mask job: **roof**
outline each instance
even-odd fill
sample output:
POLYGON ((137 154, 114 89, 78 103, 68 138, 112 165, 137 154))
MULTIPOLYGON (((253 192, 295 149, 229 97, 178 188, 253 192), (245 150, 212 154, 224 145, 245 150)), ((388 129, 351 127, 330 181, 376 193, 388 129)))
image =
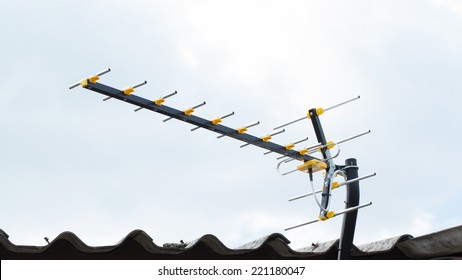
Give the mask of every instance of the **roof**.
MULTIPOLYGON (((160 246, 155 244, 150 236, 142 230, 134 230, 117 244, 109 246, 88 246, 76 235, 71 232, 63 232, 48 244, 44 246, 36 246, 16 245, 10 242, 8 234, 0 229, 0 259, 65 259, 69 260, 92 259, 132 259, 136 260, 149 259, 175 260, 206 259, 212 260, 229 259, 243 260, 256 259, 302 259, 325 260, 337 259, 337 253, 339 246, 339 240, 334 240, 294 250, 289 246, 290 242, 285 236, 279 233, 274 233, 243 245, 236 248, 228 248, 217 237, 208 234, 190 242, 167 243, 160 246)), ((388 260, 393 259, 462 259, 462 225, 422 236, 414 237, 408 234, 357 246, 353 246, 352 253, 352 258, 357 260, 374 259, 388 260)))

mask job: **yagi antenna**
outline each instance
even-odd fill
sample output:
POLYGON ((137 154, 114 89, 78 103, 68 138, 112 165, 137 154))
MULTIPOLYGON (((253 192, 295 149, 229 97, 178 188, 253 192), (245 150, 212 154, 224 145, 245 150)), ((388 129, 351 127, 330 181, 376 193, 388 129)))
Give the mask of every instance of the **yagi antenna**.
POLYGON ((325 112, 359 99, 359 96, 326 108, 313 108, 308 111, 307 115, 274 128, 275 132, 262 136, 255 136, 247 132, 249 128, 259 125, 259 121, 254 122, 237 128, 233 128, 222 124, 224 119, 234 115, 234 111, 213 119, 200 117, 192 113, 198 108, 205 105, 206 101, 185 109, 181 110, 165 105, 168 98, 177 95, 176 91, 153 100, 148 99, 132 94, 135 89, 148 83, 144 81, 122 90, 102 84, 97 82, 101 76, 112 71, 108 68, 98 73, 70 86, 69 90, 79 86, 106 96, 104 100, 115 99, 137 106, 134 112, 144 109, 159 113, 168 117, 163 122, 176 119, 193 125, 192 131, 202 128, 218 134, 218 138, 229 137, 245 143, 239 146, 242 148, 251 145, 265 149, 264 155, 274 153, 279 154, 279 161, 278 168, 283 163, 287 163, 294 160, 301 162, 295 170, 288 172, 300 171, 309 175, 312 192, 293 197, 288 201, 292 201, 309 196, 313 196, 319 208, 319 214, 317 219, 312 221, 287 228, 286 230, 295 229, 314 222, 327 220, 336 216, 345 214, 340 243, 339 259, 348 259, 351 253, 357 213, 358 209, 371 205, 371 203, 359 205, 359 181, 376 175, 375 173, 359 177, 356 159, 352 158, 346 160, 344 165, 336 165, 333 160, 340 154, 339 144, 357 138, 370 132, 370 130, 335 142, 328 142, 324 134, 319 116, 325 112), (310 120, 316 135, 317 143, 299 150, 294 149, 296 145, 308 140, 308 137, 283 145, 278 144, 271 141, 272 137, 285 132, 284 127, 300 121, 306 118, 310 120), (335 212, 329 209, 332 190, 345 185, 347 193, 346 209, 335 212), (324 171, 324 181, 321 190, 314 191, 313 173, 324 171), (343 183, 333 182, 334 178, 338 173, 346 179, 343 183), (337 153, 332 155, 330 150, 337 146, 337 153), (321 153, 321 158, 313 157, 313 153, 321 153), (321 202, 317 197, 317 193, 321 193, 321 202))

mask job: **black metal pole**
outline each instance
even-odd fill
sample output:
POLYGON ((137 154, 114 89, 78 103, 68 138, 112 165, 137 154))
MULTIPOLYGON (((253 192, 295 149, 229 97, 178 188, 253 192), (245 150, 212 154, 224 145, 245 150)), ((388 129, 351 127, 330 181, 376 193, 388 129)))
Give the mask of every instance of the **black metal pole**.
POLYGON ((321 207, 319 217, 326 217, 327 219, 328 211, 324 210, 329 208, 331 194, 331 182, 332 176, 336 169, 336 167, 333 162, 331 154, 329 149, 326 145, 327 141, 325 136, 323 130, 317 111, 315 108, 309 110, 309 115, 319 144, 325 146, 320 149, 324 159, 327 164, 325 179, 323 184, 323 188, 321 202, 321 207))
MULTIPOLYGON (((358 211, 359 210, 355 210, 350 212, 345 213, 343 221, 342 230, 340 240, 338 256, 338 260, 346 260, 351 259, 351 252, 352 248, 358 211)), ((359 205, 360 194, 359 185, 359 181, 351 183, 346 187, 346 208, 354 207, 359 205)), ((346 174, 348 180, 350 180, 358 178, 358 168, 356 159, 350 158, 345 161, 345 166, 344 170, 346 174)))

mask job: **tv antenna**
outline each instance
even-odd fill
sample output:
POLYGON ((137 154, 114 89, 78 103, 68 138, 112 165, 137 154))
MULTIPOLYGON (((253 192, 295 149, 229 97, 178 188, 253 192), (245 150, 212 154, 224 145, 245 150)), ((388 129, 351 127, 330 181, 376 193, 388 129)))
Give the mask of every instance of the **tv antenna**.
POLYGON ((307 197, 313 196, 319 208, 318 218, 298 225, 284 229, 290 230, 321 221, 325 221, 340 215, 345 215, 343 221, 338 259, 347 259, 351 258, 351 253, 358 210, 368 206, 373 203, 359 204, 359 181, 375 176, 375 173, 359 177, 357 162, 354 158, 347 159, 344 165, 336 165, 333 160, 340 154, 339 144, 349 141, 370 133, 370 130, 338 141, 327 141, 321 124, 320 117, 323 113, 359 99, 359 96, 326 108, 311 108, 305 116, 273 128, 274 132, 261 136, 257 136, 247 133, 250 128, 261 123, 257 121, 236 128, 232 128, 221 124, 225 118, 233 116, 234 112, 228 113, 212 119, 207 119, 194 115, 195 110, 206 105, 206 101, 181 110, 164 105, 166 99, 176 95, 177 91, 162 96, 156 99, 151 100, 132 94, 137 88, 147 84, 147 80, 121 90, 97 82, 101 76, 110 72, 109 68, 68 87, 72 89, 81 86, 86 89, 105 95, 103 102, 113 98, 137 106, 134 112, 146 109, 168 116, 163 122, 176 119, 193 125, 192 131, 202 128, 220 134, 217 138, 230 137, 245 143, 239 147, 243 148, 249 145, 253 145, 267 150, 264 154, 276 153, 280 155, 277 159, 281 161, 277 165, 278 171, 281 166, 295 160, 301 162, 294 170, 281 174, 287 175, 297 171, 308 173, 312 192, 290 198, 289 201, 293 201, 307 197), (272 137, 285 132, 285 127, 306 119, 310 119, 317 138, 317 144, 301 149, 294 149, 296 145, 309 139, 305 138, 283 145, 272 142, 272 137), (346 186, 346 206, 343 210, 336 212, 330 210, 330 202, 333 190, 341 186, 346 186), (321 190, 314 190, 313 173, 324 171, 323 186, 321 190), (343 182, 334 182, 334 178, 338 175, 344 178, 343 182), (318 158, 311 156, 315 153, 320 153, 322 157, 318 158), (332 156, 331 151, 335 147, 338 151, 332 156), (316 196, 321 192, 321 202, 316 196))

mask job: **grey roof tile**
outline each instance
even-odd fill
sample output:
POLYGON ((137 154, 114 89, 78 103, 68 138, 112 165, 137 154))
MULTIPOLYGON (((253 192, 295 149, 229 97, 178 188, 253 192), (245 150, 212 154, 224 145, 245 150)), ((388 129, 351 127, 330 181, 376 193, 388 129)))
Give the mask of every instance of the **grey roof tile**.
MULTIPOLYGON (((227 247, 216 236, 208 234, 189 242, 167 243, 162 246, 156 245, 148 234, 141 230, 134 230, 115 245, 105 246, 88 246, 78 236, 71 232, 63 232, 45 246, 16 245, 10 242, 8 234, 0 229, 0 259, 7 259, 336 259, 339 245, 338 239, 294 250, 289 246, 290 242, 285 236, 279 233, 274 233, 232 249, 227 247)), ((352 259, 411 259, 462 258, 462 225, 415 238, 407 234, 352 247, 352 259)))

